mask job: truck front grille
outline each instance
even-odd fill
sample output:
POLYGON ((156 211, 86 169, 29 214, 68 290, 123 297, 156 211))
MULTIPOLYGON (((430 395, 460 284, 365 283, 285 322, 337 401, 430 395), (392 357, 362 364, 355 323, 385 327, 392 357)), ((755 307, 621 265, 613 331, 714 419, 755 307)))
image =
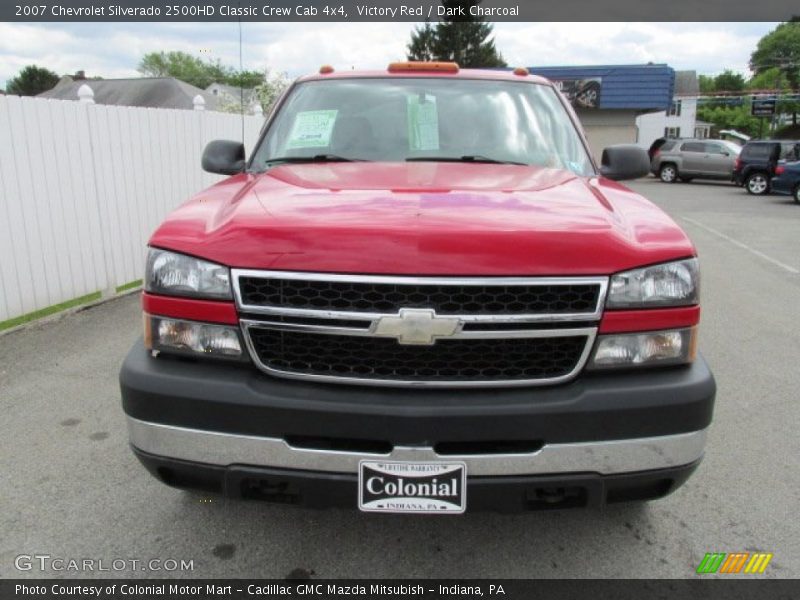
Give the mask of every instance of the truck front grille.
POLYGON ((395 313, 404 308, 430 308, 441 314, 459 315, 466 314, 482 314, 505 315, 532 313, 562 314, 569 313, 592 313, 596 308, 601 287, 596 284, 571 284, 530 286, 519 285, 402 284, 346 281, 322 281, 253 277, 241 277, 240 284, 242 303, 247 305, 319 310, 395 313))
POLYGON ((545 385, 572 379, 585 364, 595 338, 608 283, 605 277, 555 278, 504 278, 368 276, 233 270, 232 277, 246 342, 255 364, 264 371, 275 376, 372 385, 420 385, 466 387, 509 385, 545 385))
POLYGON ((558 378, 569 374, 576 366, 586 345, 587 336, 572 336, 543 338, 467 339, 441 340, 430 346, 401 345, 392 339, 374 337, 342 336, 252 327, 249 331, 253 346, 261 363, 272 370, 293 374, 386 381, 471 383, 485 381, 513 381, 558 378))

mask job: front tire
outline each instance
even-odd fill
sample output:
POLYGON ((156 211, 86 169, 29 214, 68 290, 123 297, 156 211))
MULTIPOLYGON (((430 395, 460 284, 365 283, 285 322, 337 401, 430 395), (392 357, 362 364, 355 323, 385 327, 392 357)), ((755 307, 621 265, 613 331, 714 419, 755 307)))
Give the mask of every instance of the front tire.
POLYGON ((800 204, 800 184, 798 184, 795 188, 793 192, 793 197, 796 203, 800 204))
POLYGON ((748 176, 745 181, 745 187, 748 193, 752 195, 766 195, 769 191, 769 181, 767 175, 761 172, 757 172, 748 176))
POLYGON ((667 163, 661 166, 659 173, 659 177, 662 182, 667 183, 674 183, 678 176, 677 168, 672 164, 667 163))

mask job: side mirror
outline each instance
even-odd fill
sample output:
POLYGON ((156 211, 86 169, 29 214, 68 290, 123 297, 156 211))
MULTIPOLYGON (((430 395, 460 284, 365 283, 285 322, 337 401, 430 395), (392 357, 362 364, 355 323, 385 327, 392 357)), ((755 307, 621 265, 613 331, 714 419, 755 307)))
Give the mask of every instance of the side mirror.
POLYGON ((245 149, 243 144, 239 142, 224 140, 216 140, 209 143, 204 150, 201 163, 204 170, 211 173, 226 175, 233 175, 242 172, 245 167, 245 149))
POLYGON ((601 162, 601 175, 611 180, 625 180, 634 179, 648 175, 650 168, 650 161, 647 152, 643 149, 635 145, 624 144, 607 147, 603 151, 601 162))

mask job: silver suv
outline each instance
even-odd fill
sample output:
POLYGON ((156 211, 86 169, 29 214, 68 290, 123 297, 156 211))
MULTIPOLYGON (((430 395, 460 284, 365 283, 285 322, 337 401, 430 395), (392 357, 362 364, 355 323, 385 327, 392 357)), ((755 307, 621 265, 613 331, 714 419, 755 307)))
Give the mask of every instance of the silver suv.
POLYGON ((677 139, 668 141, 655 152, 651 162, 651 172, 666 183, 672 183, 679 179, 685 182, 691 181, 694 177, 712 179, 731 180, 735 161, 741 149, 738 145, 732 142, 721 140, 693 139, 677 139))

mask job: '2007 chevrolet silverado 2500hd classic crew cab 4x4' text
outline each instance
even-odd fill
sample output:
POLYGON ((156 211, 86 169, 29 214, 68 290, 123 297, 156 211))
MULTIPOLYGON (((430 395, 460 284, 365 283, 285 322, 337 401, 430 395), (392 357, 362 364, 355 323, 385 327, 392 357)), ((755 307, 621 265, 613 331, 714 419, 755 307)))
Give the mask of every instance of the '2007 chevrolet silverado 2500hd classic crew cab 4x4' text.
POLYGON ((714 378, 697 350, 699 275, 695 249, 685 233, 657 207, 616 181, 645 175, 650 165, 644 150, 625 145, 608 147, 596 165, 574 111, 551 83, 520 68, 512 72, 465 70, 452 63, 394 63, 385 71, 338 73, 327 67, 294 83, 274 108, 248 161, 240 142, 212 141, 202 155, 205 170, 231 176, 199 194, 170 214, 150 239, 143 298, 144 336, 127 355, 119 379, 134 454, 157 478, 173 486, 306 506, 349 506, 372 512, 456 513, 480 509, 511 511, 589 506, 662 497, 683 484, 701 460, 715 396, 714 378))

